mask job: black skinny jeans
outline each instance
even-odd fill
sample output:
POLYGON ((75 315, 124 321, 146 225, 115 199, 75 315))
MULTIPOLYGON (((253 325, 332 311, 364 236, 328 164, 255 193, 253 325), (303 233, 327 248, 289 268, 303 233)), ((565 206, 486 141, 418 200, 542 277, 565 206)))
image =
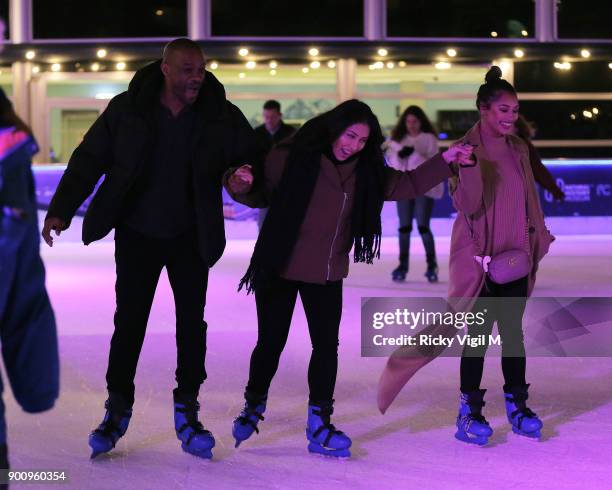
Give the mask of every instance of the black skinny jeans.
MULTIPOLYGON (((473 309, 475 312, 487 307, 488 313, 486 317, 487 321, 481 326, 472 324, 468 329, 469 336, 485 335, 487 340, 493 329, 493 324, 496 320, 502 344, 502 357, 501 361, 505 384, 504 389, 514 386, 525 385, 526 363, 522 325, 522 320, 526 305, 527 287, 527 277, 505 284, 497 284, 487 279, 473 309), (487 301, 491 298, 515 298, 500 305, 501 300, 487 301)), ((483 373, 484 359, 487 346, 470 347, 467 343, 464 348, 460 366, 461 391, 465 393, 471 392, 479 389, 483 373)))
POLYGON ((177 391, 188 394, 197 394, 202 383, 206 378, 205 365, 207 323, 203 320, 209 269, 200 255, 195 232, 186 233, 171 239, 159 239, 148 237, 125 227, 116 230, 115 236, 116 286, 116 311, 114 317, 115 330, 112 337, 106 378, 108 391, 122 394, 130 404, 134 402, 134 379, 152 303, 162 268, 166 267, 175 302, 176 320, 177 367, 176 371, 177 391))
POLYGON ((418 230, 422 240, 426 254, 426 259, 428 267, 433 268, 437 267, 437 263, 434 238, 430 228, 430 221, 434 204, 434 199, 426 196, 420 196, 414 199, 397 201, 397 208, 400 226, 398 230, 399 240, 399 259, 401 265, 408 269, 409 261, 410 239, 413 219, 416 219, 418 230))
POLYGON ((308 369, 309 401, 317 403, 331 402, 335 387, 338 363, 339 328, 342 310, 342 281, 335 281, 322 285, 275 278, 258 289, 255 294, 258 319, 258 340, 251 357, 249 379, 246 391, 259 396, 267 395, 270 384, 277 370, 280 357, 286 343, 297 298, 299 292, 306 315, 312 347, 312 352, 308 369))

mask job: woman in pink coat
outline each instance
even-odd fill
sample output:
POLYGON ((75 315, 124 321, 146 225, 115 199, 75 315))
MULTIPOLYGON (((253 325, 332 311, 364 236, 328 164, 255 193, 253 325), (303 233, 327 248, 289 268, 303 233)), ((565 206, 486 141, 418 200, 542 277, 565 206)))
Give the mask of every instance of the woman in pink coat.
MULTIPOLYGON (((488 321, 483 325, 465 332, 471 335, 489 334, 496 319, 502 342, 502 367, 505 381, 504 390, 508 419, 515 433, 534 438, 539 437, 543 422, 526 406, 529 385, 525 381, 526 364, 522 330, 522 317, 527 297, 532 294, 539 262, 546 253, 553 238, 545 226, 530 164, 528 148, 522 140, 512 134, 519 107, 516 93, 511 84, 501 78, 501 70, 494 65, 489 71, 479 90, 476 103, 480 113, 480 121, 464 136, 464 142, 474 146, 475 163, 472 167, 458 166, 456 176, 451 179, 449 189, 458 214, 452 230, 449 270, 449 298, 462 298, 456 303, 462 311, 476 311, 491 298, 512 298, 512 307, 496 308, 487 315, 488 321), (526 256, 526 275, 503 284, 495 283, 486 271, 488 259, 510 251, 526 256)), ((482 414, 485 390, 480 388, 485 347, 466 347, 461 362, 461 392, 456 438, 482 446, 492 434, 492 430, 482 414)), ((380 380, 378 399, 379 407, 383 413, 404 385, 419 369, 439 355, 441 349, 424 357, 406 347, 395 352, 389 360, 380 380)), ((448 329, 432 327, 434 332, 449 336, 448 329)))
MULTIPOLYGON (((453 227, 449 268, 449 297, 479 297, 472 309, 476 312, 488 306, 487 322, 480 326, 474 325, 468 329, 469 336, 490 335, 495 320, 502 340, 502 367, 505 383, 503 388, 508 419, 515 433, 532 438, 539 438, 543 422, 526 406, 529 385, 525 381, 526 364, 522 325, 522 319, 527 298, 533 290, 538 263, 547 251, 552 238, 545 225, 535 186, 535 181, 529 160, 529 150, 524 142, 513 135, 514 125, 518 117, 519 104, 516 93, 511 84, 501 78, 501 68, 494 66, 489 71, 477 95, 477 106, 480 112, 480 121, 465 135, 464 142, 474 145, 476 160, 474 167, 460 167, 458 175, 451 181, 451 195, 458 215, 453 227), (510 251, 518 262, 523 256, 526 266, 524 275, 517 278, 511 275, 495 282, 487 271, 487 261, 510 251), (488 301, 488 298, 518 298, 510 301, 488 301)), ((462 355, 460 372, 461 390, 456 438, 470 443, 485 444, 493 431, 482 414, 485 390, 480 388, 486 346, 470 347, 467 343, 462 355)))

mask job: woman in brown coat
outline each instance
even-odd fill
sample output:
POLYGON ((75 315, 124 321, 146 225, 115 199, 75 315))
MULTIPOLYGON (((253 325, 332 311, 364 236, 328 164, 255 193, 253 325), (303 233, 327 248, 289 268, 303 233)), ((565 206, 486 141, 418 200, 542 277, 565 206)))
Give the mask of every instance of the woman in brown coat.
MULTIPOLYGON (((456 298, 455 308, 459 311, 481 311, 485 303, 495 308, 487 314, 487 323, 467 331, 472 336, 490 333, 493 321, 497 321, 502 343, 502 366, 505 382, 504 389, 508 419, 515 433, 534 438, 539 437, 542 422, 526 405, 529 385, 525 381, 526 364, 522 328, 522 317, 527 297, 532 293, 539 264, 554 239, 545 226, 531 168, 528 148, 523 140, 513 135, 513 127, 518 115, 518 101, 514 87, 501 78, 501 70, 494 66, 487 74, 485 83, 480 87, 477 98, 480 120, 465 136, 463 142, 473 146, 475 160, 472 166, 460 166, 449 187, 453 203, 458 212, 452 231, 449 265, 449 298, 456 298), (523 259, 525 275, 503 283, 494 282, 487 271, 489 260, 505 252, 512 252, 523 259), (498 309, 500 298, 509 298, 502 307, 498 309)), ((461 363, 461 392, 456 438, 483 446, 492 434, 492 429, 482 415, 485 391, 480 386, 486 347, 465 347, 461 363)), ((384 412, 408 380, 422 367, 442 351, 422 356, 412 347, 397 350, 390 358, 380 380, 378 398, 379 408, 384 412)), ((431 330, 440 335, 449 335, 449 327, 431 330)))
POLYGON ((333 411, 333 394, 336 380, 338 336, 342 307, 342 280, 348 274, 350 250, 354 247, 354 261, 372 263, 380 254, 381 223, 380 215, 384 201, 415 198, 452 175, 449 164, 454 161, 468 165, 472 147, 460 145, 438 154, 411 172, 400 172, 385 166, 381 145, 383 138, 378 120, 367 105, 356 100, 350 100, 306 123, 291 141, 281 144, 269 154, 264 167, 264 174, 249 193, 233 194, 231 188, 250 178, 250 170, 243 167, 227 178, 227 188, 239 202, 255 207, 270 204, 270 209, 261 231, 247 272, 240 283, 255 294, 258 317, 258 341, 251 358, 249 379, 245 392, 246 406, 234 423, 233 432, 237 445, 252 435, 265 410, 268 390, 286 342, 298 293, 304 306, 313 348, 308 371, 309 393, 307 434, 310 452, 339 457, 349 457, 350 439, 331 424, 330 417, 333 411))
MULTIPOLYGON (((515 434, 539 439, 542 422, 526 405, 528 390, 522 320, 527 298, 533 290, 538 265, 553 238, 545 227, 529 159, 529 150, 523 141, 513 135, 519 107, 516 93, 511 84, 501 78, 501 70, 495 66, 489 70, 477 96, 477 106, 480 112, 480 121, 466 135, 463 141, 475 147, 476 165, 472 168, 461 168, 450 193, 458 213, 453 229, 449 270, 449 296, 478 297, 472 310, 479 311, 488 308, 487 319, 482 326, 473 325, 467 329, 470 336, 485 335, 487 339, 496 320, 502 343, 502 366, 507 417, 515 434), (504 265, 503 276, 493 279, 491 269, 502 254, 512 256, 504 265), (514 273, 524 261, 524 272, 514 273), (502 302, 499 298, 518 298, 502 302)), ((485 444, 493 431, 482 414, 485 390, 480 388, 486 345, 473 347, 466 343, 461 360, 461 393, 456 438, 470 443, 485 444)))

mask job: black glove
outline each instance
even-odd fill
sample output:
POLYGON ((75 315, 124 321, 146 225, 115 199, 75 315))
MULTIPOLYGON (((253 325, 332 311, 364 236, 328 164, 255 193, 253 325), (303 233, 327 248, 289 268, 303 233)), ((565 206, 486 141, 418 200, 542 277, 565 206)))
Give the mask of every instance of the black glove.
POLYGON ((403 159, 408 157, 414 152, 414 148, 410 146, 405 146, 398 152, 398 156, 403 159))

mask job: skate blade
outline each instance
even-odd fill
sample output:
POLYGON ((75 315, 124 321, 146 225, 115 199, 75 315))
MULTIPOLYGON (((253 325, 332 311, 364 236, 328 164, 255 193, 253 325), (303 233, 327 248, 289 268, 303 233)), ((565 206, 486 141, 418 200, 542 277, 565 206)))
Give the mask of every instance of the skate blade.
POLYGON ((107 450, 100 449, 96 450, 97 449, 93 449, 91 454, 90 457, 91 460, 95 459, 98 456, 102 454, 106 454, 110 452, 112 448, 107 450))
POLYGON ((488 443, 488 437, 482 436, 470 436, 466 433, 462 431, 457 431, 455 434, 455 438, 460 441, 480 447, 486 446, 488 443))
POLYGON ((199 458, 208 460, 213 458, 211 457, 213 457, 211 449, 197 450, 192 449, 187 446, 184 442, 181 446, 184 452, 185 452, 199 458))
POLYGON ((517 435, 518 436, 526 438, 533 441, 539 442, 541 438, 541 432, 540 430, 532 432, 525 432, 520 430, 513 426, 512 429, 513 433, 517 435))
POLYGON ((308 450, 311 454, 328 458, 339 459, 347 459, 351 457, 350 449, 328 449, 313 443, 308 444, 308 450))
POLYGON ((114 450, 114 446, 102 447, 95 448, 91 443, 89 445, 92 450, 91 454, 90 459, 95 459, 98 455, 109 453, 113 448, 114 450))

